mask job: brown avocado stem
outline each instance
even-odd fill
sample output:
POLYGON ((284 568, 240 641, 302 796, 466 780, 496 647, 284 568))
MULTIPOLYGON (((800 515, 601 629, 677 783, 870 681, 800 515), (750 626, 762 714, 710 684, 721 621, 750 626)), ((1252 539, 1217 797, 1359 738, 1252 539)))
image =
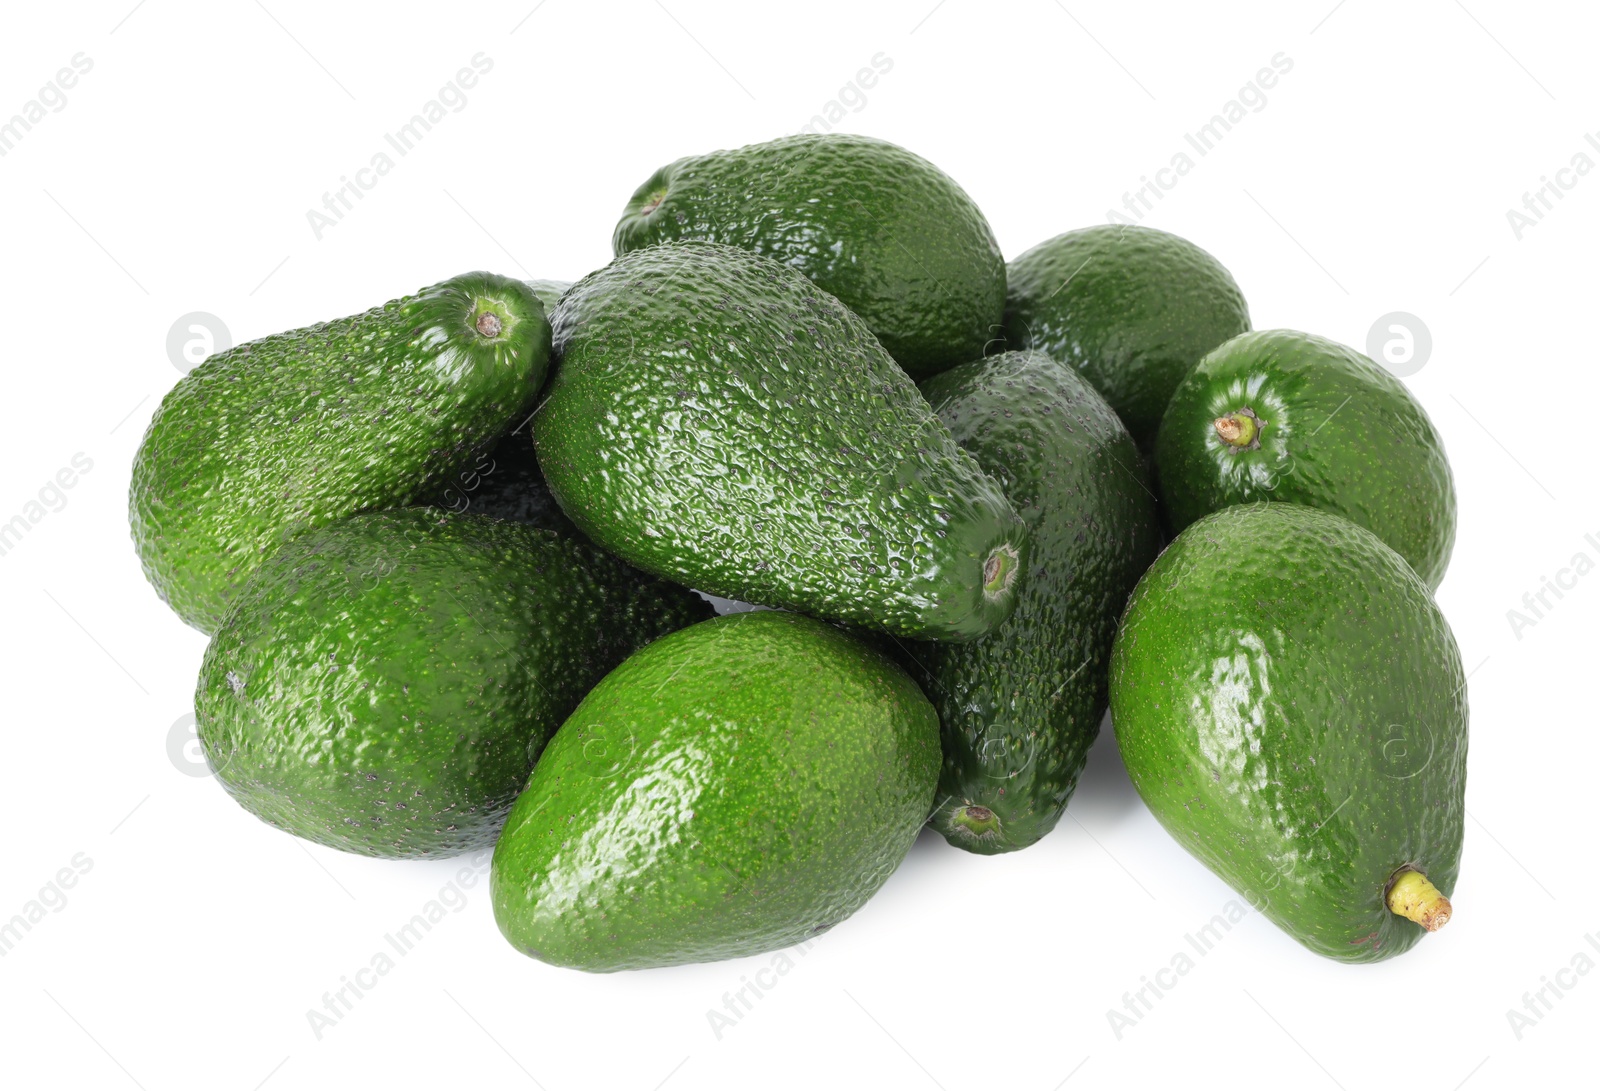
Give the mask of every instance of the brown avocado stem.
POLYGON ((1436 932, 1448 922, 1452 914, 1451 902, 1421 872, 1406 867, 1394 877, 1386 895, 1386 904, 1391 911, 1421 926, 1429 932, 1436 932))
POLYGON ((1216 418, 1213 422, 1215 430, 1224 443, 1236 449, 1241 449, 1259 446, 1260 420, 1249 408, 1242 408, 1222 417, 1216 418))

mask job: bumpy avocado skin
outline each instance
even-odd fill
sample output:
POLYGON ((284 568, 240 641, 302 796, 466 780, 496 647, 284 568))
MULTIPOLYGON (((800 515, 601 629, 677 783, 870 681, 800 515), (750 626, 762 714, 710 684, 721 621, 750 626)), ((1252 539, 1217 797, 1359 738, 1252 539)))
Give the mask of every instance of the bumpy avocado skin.
POLYGON ((922 391, 958 441, 1001 486, 1028 526, 1032 544, 1031 570, 1012 617, 989 635, 962 645, 920 643, 909 646, 921 669, 912 671, 940 713, 944 757, 936 810, 929 822, 954 846, 988 855, 1025 848, 1053 829, 1070 798, 1106 709, 1110 648, 1127 596, 1161 548, 1157 514, 1143 459, 1115 413, 1077 373, 1040 352, 1009 352, 952 369, 922 383, 922 391), (974 823, 967 815, 973 805, 992 811, 992 819, 974 823))
POLYGON ((691 593, 642 575, 586 544, 521 525, 423 508, 358 515, 299 536, 279 550, 249 581, 206 650, 196 694, 197 730, 209 763, 223 785, 245 809, 273 826, 321 844, 363 855, 392 858, 454 855, 490 846, 545 742, 596 680, 649 640, 708 617, 711 610, 691 593))
POLYGON ((1229 272, 1210 254, 1179 236, 1142 226, 1105 224, 1068 232, 1036 246, 1009 263, 1005 332, 1007 347, 1038 349, 1079 370, 1120 416, 1142 451, 1151 450, 1168 399, 1184 375, 1213 347, 1251 328, 1245 299, 1229 272))
POLYGON ((275 548, 296 534, 358 511, 406 504, 434 494, 453 472, 527 410, 544 377, 550 350, 549 326, 541 304, 525 283, 482 272, 458 276, 370 311, 245 343, 209 358, 170 390, 153 419, 134 462, 130 492, 130 525, 146 576, 184 621, 206 632, 214 631, 241 585, 275 548), (496 326, 477 327, 483 314, 493 313, 496 326))
POLYGON ((972 640, 1008 617, 1027 566, 1027 531, 999 488, 955 442, 909 380, 850 310, 792 269, 747 251, 725 246, 685 243, 630 252, 572 287, 553 316, 558 364, 532 426, 540 465, 562 509, 589 539, 646 571, 717 596, 796 610, 922 639, 972 640), (1009 557, 992 580, 985 568, 1009 557))
POLYGON ((496 920, 509 942, 528 955, 558 965, 602 972, 732 958, 785 947, 819 934, 850 915, 881 887, 909 850, 932 804, 939 763, 937 714, 910 678, 889 659, 832 626, 794 614, 759 612, 727 615, 661 639, 626 661, 596 686, 556 734, 515 806, 494 853, 491 888, 496 920))
POLYGON ((1246 333, 1212 350, 1180 384, 1169 405, 1156 448, 1162 498, 1174 528, 1179 530, 1207 513, 1228 505, 1268 499, 1298 503, 1333 511, 1367 528, 1405 558, 1428 585, 1436 590, 1445 575, 1455 536, 1456 506, 1452 475, 1441 439, 1425 411, 1398 379, 1357 351, 1318 336, 1288 330, 1246 333), (1254 443, 1244 448, 1231 447, 1219 437, 1214 421, 1247 408, 1261 423, 1254 443))
POLYGON ((1155 816, 1180 843, 1300 943, 1319 954, 1348 963, 1386 959, 1409 949, 1425 931, 1385 908, 1385 891, 1396 872, 1409 865, 1449 896, 1457 881, 1463 832, 1468 713, 1462 664, 1451 631, 1426 587, 1402 558, 1368 531, 1334 514, 1294 504, 1264 503, 1226 508, 1194 523, 1171 544, 1142 579, 1128 606, 1112 655, 1110 703, 1117 742, 1134 785, 1155 816))
MULTIPOLYGON (((552 498, 536 460, 531 440, 531 415, 522 419, 490 449, 459 470, 434 500, 432 506, 455 512, 470 512, 525 523, 571 536, 579 534, 552 498)), ((525 281, 550 316, 562 296, 571 286, 571 282, 545 279, 525 281)))
POLYGON ((851 134, 799 134, 760 144, 684 158, 660 169, 635 192, 613 234, 616 255, 650 245, 687 240, 728 244, 757 252, 796 268, 859 315, 893 357, 912 376, 920 378, 982 355, 986 344, 998 338, 1006 291, 1006 267, 988 222, 969 196, 935 165, 894 144, 851 134))

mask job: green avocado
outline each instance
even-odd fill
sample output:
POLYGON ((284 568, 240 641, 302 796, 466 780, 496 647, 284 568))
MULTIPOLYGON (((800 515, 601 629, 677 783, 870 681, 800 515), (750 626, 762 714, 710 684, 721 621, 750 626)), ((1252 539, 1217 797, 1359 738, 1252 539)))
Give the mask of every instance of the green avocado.
POLYGON ((797 269, 857 314, 897 362, 917 379, 977 357, 998 337, 1006 293, 1006 268, 989 224, 969 196, 935 165, 892 143, 852 134, 799 134, 760 144, 684 158, 661 168, 636 190, 613 234, 617 256, 649 245, 690 240, 726 244, 758 252, 797 269))
POLYGON ((1176 531, 1218 507, 1261 500, 1289 501, 1334 511, 1373 532, 1409 562, 1430 588, 1437 588, 1445 575, 1455 535, 1456 509, 1452 475, 1441 440, 1425 411, 1399 380, 1357 351, 1318 336, 1287 330, 1268 330, 1240 335, 1210 352, 1178 387, 1169 404, 1157 444, 1157 463, 1164 507, 1176 531))
POLYGON ((920 639, 971 640, 1009 617, 1027 558, 1027 530, 998 487, 955 440, 856 315, 793 269, 755 253, 721 245, 683 243, 632 251, 572 287, 553 316, 559 363, 532 424, 539 463, 561 508, 588 538, 643 570, 720 597, 793 609, 920 639))
POLYGON ((1319 954, 1345 962, 1372 962, 1401 953, 1448 920, 1462 849, 1468 718, 1465 681, 1455 639, 1426 586, 1401 557, 1370 532, 1333 513, 1286 502, 1227 507, 1192 524, 1171 544, 1141 580, 1127 608, 1112 654, 1110 697, 1115 736, 1132 782, 1157 819, 1184 847, 1296 940, 1319 954))
POLYGON ((1106 710, 1109 655, 1118 620, 1130 592, 1161 547, 1157 513, 1143 458, 1114 412, 1076 372, 1040 352, 1022 350, 966 364, 924 381, 921 389, 958 441, 1001 486, 1028 526, 1032 544, 1031 568, 1012 617, 989 635, 967 644, 912 644, 920 669, 914 672, 940 713, 944 759, 933 826, 955 846, 987 855, 1028 847, 1055 827, 1070 797, 1106 710))
POLYGON ((402 505, 433 495, 456 470, 526 412, 545 375, 550 349, 549 325, 540 302, 525 283, 482 272, 463 274, 358 315, 262 338, 211 356, 168 392, 150 425, 134 462, 130 492, 130 529, 148 579, 184 621, 205 632, 214 631, 244 581, 285 539, 361 510, 402 505))
POLYGON ((602 972, 731 958, 785 947, 813 937, 848 917, 879 889, 909 851, 933 801, 939 763, 937 714, 909 677, 890 660, 837 628, 798 615, 760 611, 724 616, 663 638, 631 657, 596 686, 556 734, 514 807, 494 852, 490 887, 500 930, 519 951, 552 964, 602 972))
MULTIPOLYGON (((539 469, 531 440, 531 416, 522 420, 491 448, 460 470, 434 500, 432 505, 449 511, 473 513, 525 523, 571 536, 579 534, 554 501, 539 469)), ((552 314, 561 296, 572 286, 570 282, 542 279, 525 281, 548 313, 552 314)))
POLYGON ((244 808, 271 825, 321 844, 364 855, 390 858, 452 855, 490 846, 547 739, 593 684, 625 657, 654 638, 709 616, 711 610, 690 593, 638 573, 588 545, 526 526, 476 516, 407 509, 363 514, 307 532, 279 549, 246 584, 206 651, 196 693, 197 731, 208 761, 221 783, 244 808))
POLYGON ((530 279, 525 282, 539 300, 547 314, 552 313, 559 302, 561 296, 572 286, 571 282, 546 279, 530 279))
POLYGON ((1036 246, 1009 263, 1005 334, 1008 347, 1040 349, 1080 371, 1120 416, 1142 451, 1151 449, 1168 399, 1184 375, 1213 347, 1251 328, 1246 303, 1231 274, 1210 254, 1181 237, 1147 227, 1106 224, 1068 232, 1036 246))

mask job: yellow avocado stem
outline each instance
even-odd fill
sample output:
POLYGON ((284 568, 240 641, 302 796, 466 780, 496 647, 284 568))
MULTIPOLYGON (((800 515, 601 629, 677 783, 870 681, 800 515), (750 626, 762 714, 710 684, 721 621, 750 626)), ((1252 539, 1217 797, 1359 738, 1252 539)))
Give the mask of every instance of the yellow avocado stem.
POLYGON ((1407 868, 1394 879, 1386 896, 1387 906, 1392 912, 1414 922, 1430 932, 1436 932, 1448 922, 1452 914, 1451 903, 1421 872, 1407 868))

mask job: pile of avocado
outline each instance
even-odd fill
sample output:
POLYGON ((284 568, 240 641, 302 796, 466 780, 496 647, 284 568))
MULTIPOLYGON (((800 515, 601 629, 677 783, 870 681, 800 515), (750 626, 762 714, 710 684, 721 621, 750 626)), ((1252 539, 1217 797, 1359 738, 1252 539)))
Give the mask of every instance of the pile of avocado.
POLYGON ((177 383, 154 417, 133 465, 129 520, 147 578, 183 620, 211 635, 196 687, 197 730, 215 777, 246 810, 279 829, 340 850, 386 858, 440 857, 493 847, 492 898, 499 929, 520 952, 557 965, 602 972, 742 956, 802 942, 849 917, 889 879, 925 825, 974 854, 1016 852, 1046 836, 1062 817, 1109 704, 1120 754, 1140 796, 1181 844, 1311 951, 1351 963, 1392 957, 1448 920, 1463 836, 1467 709, 1460 654, 1434 598, 1454 541, 1454 487, 1438 434, 1404 386, 1360 353, 1307 333, 1252 330, 1245 300, 1227 269, 1190 241, 1140 226, 1101 225, 1058 235, 1006 265, 984 216, 959 185, 927 161, 884 141, 830 133, 678 159, 637 188, 613 234, 615 261, 572 285, 468 272, 361 314, 259 339, 214 355, 177 383), (711 598, 762 607, 712 614, 711 598))

